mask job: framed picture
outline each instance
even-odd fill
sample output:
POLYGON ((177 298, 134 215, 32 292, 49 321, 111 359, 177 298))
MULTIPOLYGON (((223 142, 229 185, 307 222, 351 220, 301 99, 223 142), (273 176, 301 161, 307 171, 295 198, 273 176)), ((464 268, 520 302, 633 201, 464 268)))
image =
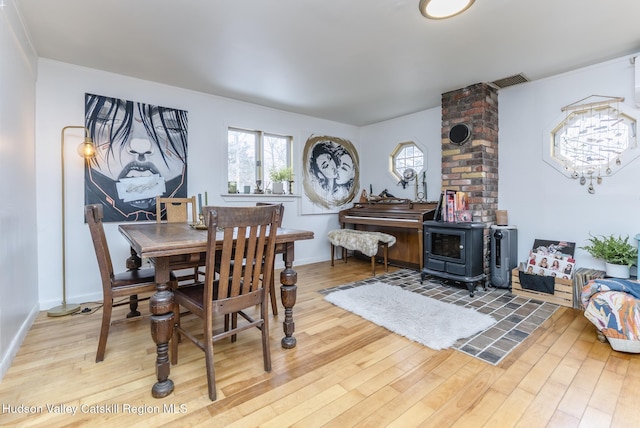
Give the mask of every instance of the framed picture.
POLYGON ((455 212, 455 221, 458 222, 472 222, 473 220, 473 212, 470 210, 459 210, 455 212))
POLYGON ((103 204, 104 222, 146 221, 155 220, 155 196, 170 197, 187 197, 187 111, 92 94, 85 94, 85 125, 96 147, 96 155, 85 167, 85 204, 103 204))
POLYGON ((359 156, 352 143, 348 140, 336 137, 311 135, 306 142, 303 153, 303 183, 305 198, 303 198, 302 214, 316 214, 332 212, 336 212, 354 199, 359 190, 359 156))

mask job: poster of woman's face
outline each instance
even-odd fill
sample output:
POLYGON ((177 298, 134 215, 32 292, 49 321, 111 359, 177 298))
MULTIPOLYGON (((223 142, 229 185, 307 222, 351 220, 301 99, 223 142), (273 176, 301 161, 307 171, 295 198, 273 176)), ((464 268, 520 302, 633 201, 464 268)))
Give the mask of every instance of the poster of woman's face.
POLYGON ((306 142, 303 155, 304 169, 304 187, 305 193, 312 203, 328 209, 339 207, 353 200, 359 188, 359 161, 357 153, 350 141, 334 137, 312 135, 306 142))
POLYGON ((148 220, 155 220, 155 196, 172 197, 187 197, 187 115, 186 111, 85 93, 85 125, 96 147, 96 155, 85 168, 85 204, 101 203, 104 209, 104 221, 114 222, 148 220))

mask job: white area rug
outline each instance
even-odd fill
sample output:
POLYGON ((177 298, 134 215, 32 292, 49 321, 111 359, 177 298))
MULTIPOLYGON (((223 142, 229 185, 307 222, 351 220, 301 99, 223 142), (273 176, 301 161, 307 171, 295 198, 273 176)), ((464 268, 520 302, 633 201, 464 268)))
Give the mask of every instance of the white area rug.
POLYGON ((469 337, 487 328, 496 323, 495 319, 489 315, 479 313, 471 309, 443 302, 394 286, 379 282, 332 292, 324 298, 333 304, 356 314, 389 330, 435 350, 449 348, 459 339, 469 337))

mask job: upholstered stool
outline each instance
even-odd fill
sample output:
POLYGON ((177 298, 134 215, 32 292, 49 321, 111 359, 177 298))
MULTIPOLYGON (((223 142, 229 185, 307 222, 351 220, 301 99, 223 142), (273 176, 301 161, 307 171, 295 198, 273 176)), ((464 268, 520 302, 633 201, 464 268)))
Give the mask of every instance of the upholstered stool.
POLYGON ((395 237, 386 233, 348 229, 339 229, 328 232, 328 237, 331 243, 331 265, 334 266, 334 255, 336 246, 342 247, 343 251, 343 259, 346 264, 347 260, 346 250, 358 251, 371 258, 372 274, 375 275, 376 254, 378 253, 379 247, 383 247, 384 263, 385 271, 388 271, 388 247, 394 245, 396 241, 395 237))

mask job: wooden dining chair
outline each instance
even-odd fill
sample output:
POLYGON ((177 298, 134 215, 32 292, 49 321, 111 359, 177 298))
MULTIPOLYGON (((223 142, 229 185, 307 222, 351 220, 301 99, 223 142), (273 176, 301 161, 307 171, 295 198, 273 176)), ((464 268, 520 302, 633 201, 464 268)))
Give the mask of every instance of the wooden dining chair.
POLYGON ((195 196, 184 198, 164 197, 156 196, 156 219, 159 223, 163 218, 169 223, 187 223, 185 222, 197 223, 198 214, 196 204, 196 198, 195 196), (192 216, 188 216, 190 212, 192 216))
POLYGON ((275 255, 276 236, 281 208, 277 205, 259 207, 211 207, 206 214, 208 222, 208 236, 206 258, 205 283, 177 288, 174 294, 174 308, 175 324, 174 333, 171 343, 171 364, 178 364, 178 346, 182 337, 186 337, 204 351, 207 374, 209 397, 213 402, 216 398, 213 343, 229 336, 233 342, 239 332, 255 327, 261 330, 264 371, 270 372, 271 368, 268 319, 268 304, 263 284, 268 284, 273 271, 266 270, 262 274, 262 266, 271 266, 275 255), (203 320, 204 337, 200 339, 200 334, 191 332, 180 325, 180 305, 203 320), (220 250, 216 251, 218 230, 222 235, 222 244, 220 250), (224 328, 213 329, 215 320, 224 320, 224 328), (259 304, 259 315, 249 315, 248 309, 254 309, 259 304), (219 266, 217 279, 215 266, 219 266), (264 274, 264 282, 259 278, 264 274), (251 259, 253 263, 243 262, 251 259))
MULTIPOLYGON (((85 206, 85 217, 88 224, 96 255, 102 283, 103 293, 103 314, 96 358, 96 362, 103 361, 111 322, 112 308, 130 303, 131 312, 127 317, 141 315, 137 310, 138 302, 149 298, 138 299, 139 294, 150 294, 156 292, 155 272, 154 268, 137 269, 115 274, 103 225, 103 206, 99 204, 85 206), (114 299, 129 297, 129 301, 114 302, 114 299)), ((175 282, 175 276, 170 279, 175 282)))
MULTIPOLYGON (((198 215, 195 196, 184 198, 164 197, 156 196, 156 222, 179 223, 197 223, 197 219, 198 215)), ((189 273, 178 273, 177 278, 179 284, 182 285, 199 281, 205 273, 200 269, 203 265, 203 260, 194 255, 181 256, 173 257, 170 262, 170 266, 173 271, 178 271, 189 270, 189 273)))
MULTIPOLYGON (((278 306, 275 285, 275 275, 272 274, 270 277, 270 282, 268 285, 268 290, 270 298, 272 313, 274 316, 278 316, 278 306)), ((281 227, 283 215, 284 215, 284 206, 281 202, 280 204, 276 204, 280 207, 280 214, 279 218, 278 227, 281 227)), ((270 206, 275 204, 264 202, 257 202, 255 206, 270 206)), ((208 211, 206 210, 213 207, 211 207, 204 206, 202 211, 208 211)), ((271 269, 273 273, 274 266, 272 264, 271 269)), ((275 265, 275 257, 274 259, 274 263, 275 265)), ((216 264, 216 270, 218 267, 216 264)))
MULTIPOLYGON (((278 313, 278 309, 276 293, 275 284, 275 275, 271 275, 271 279, 269 285, 268 283, 269 289, 270 300, 271 302, 272 314, 277 317, 278 313)), ((280 207, 280 214, 279 218, 278 227, 282 227, 282 220, 284 216, 284 204, 280 203, 282 204, 278 204, 280 207)), ((260 206, 273 205, 265 202, 257 202, 255 206, 260 206)), ((274 265, 271 266, 271 272, 274 269, 274 265)), ((275 257, 274 262, 275 264, 275 257)))

